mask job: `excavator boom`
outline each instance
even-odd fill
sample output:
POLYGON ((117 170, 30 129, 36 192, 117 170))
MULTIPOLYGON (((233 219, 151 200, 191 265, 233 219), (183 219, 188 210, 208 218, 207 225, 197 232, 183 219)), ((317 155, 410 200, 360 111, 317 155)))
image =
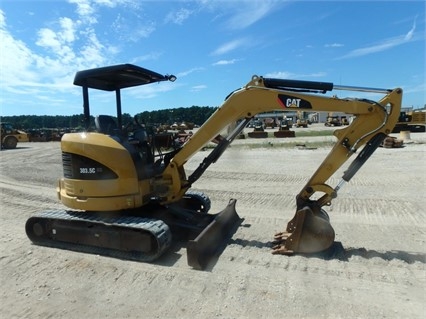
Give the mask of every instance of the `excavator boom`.
MULTIPOLYGON (((334 88, 331 83, 269 79, 256 76, 245 86, 231 93, 222 105, 189 140, 184 146, 173 158, 162 174, 162 179, 159 183, 169 185, 168 191, 164 200, 170 201, 191 186, 191 180, 185 179, 181 173, 184 165, 190 158, 228 126, 235 122, 241 122, 228 137, 223 139, 213 151, 215 155, 214 162, 218 158, 217 154, 222 154, 225 149, 245 126, 255 116, 260 113, 278 110, 286 112, 302 111, 323 112, 343 112, 353 115, 354 119, 350 125, 342 129, 337 130, 333 133, 338 139, 334 147, 324 161, 318 168, 302 191, 299 195, 307 200, 316 191, 325 191, 330 195, 326 198, 331 200, 335 193, 325 183, 343 164, 353 154, 375 136, 379 134, 389 134, 397 121, 402 97, 402 90, 398 88, 392 90, 370 88, 371 92, 384 93, 384 97, 378 102, 362 99, 329 97, 317 94, 334 88), (309 93, 304 92, 309 89, 309 93)), ((336 89, 369 91, 367 88, 335 86, 336 89)), ((321 206, 329 202, 325 200, 321 206)), ((205 166, 204 162, 199 166, 205 166)))

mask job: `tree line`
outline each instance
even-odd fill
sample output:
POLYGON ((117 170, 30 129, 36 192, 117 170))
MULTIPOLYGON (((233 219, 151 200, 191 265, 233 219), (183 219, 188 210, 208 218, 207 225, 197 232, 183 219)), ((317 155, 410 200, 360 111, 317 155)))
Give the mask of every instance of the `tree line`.
MULTIPOLYGON (((200 106, 192 106, 188 108, 174 108, 151 111, 146 111, 136 114, 138 121, 150 125, 160 125, 186 122, 193 123, 197 125, 202 125, 213 113, 218 107, 200 106)), ((34 129, 50 129, 61 128, 84 129, 84 114, 78 114, 76 115, 67 116, 57 115, 53 116, 49 115, 41 115, 43 116, 33 115, 1 116, 1 122, 11 123, 14 128, 23 130, 34 129)), ((134 119, 129 113, 122 113, 122 120, 124 126, 129 123, 134 119)), ((91 118, 92 123, 94 122, 94 118, 92 115, 91 118)))

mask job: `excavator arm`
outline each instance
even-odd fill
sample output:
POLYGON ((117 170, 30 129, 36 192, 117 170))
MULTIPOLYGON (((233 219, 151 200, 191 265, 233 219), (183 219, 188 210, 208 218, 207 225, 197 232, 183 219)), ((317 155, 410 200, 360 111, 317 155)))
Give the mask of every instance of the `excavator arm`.
MULTIPOLYGON (((226 148, 251 119, 259 113, 277 110, 282 111, 293 111, 338 112, 342 112, 354 115, 354 119, 350 125, 342 129, 335 130, 334 134, 338 140, 333 148, 303 189, 298 196, 299 200, 307 201, 316 191, 326 193, 318 202, 322 206, 329 204, 336 195, 337 190, 324 183, 355 153, 364 145, 368 144, 367 149, 359 156, 354 164, 342 178, 347 182, 355 173, 356 168, 363 161, 368 159, 366 153, 381 142, 376 140, 390 133, 398 119, 402 96, 402 90, 398 88, 393 90, 350 87, 335 87, 335 89, 353 90, 384 93, 384 97, 378 102, 362 99, 353 99, 322 96, 311 92, 323 91, 324 83, 318 82, 297 81, 281 80, 288 85, 282 88, 279 84, 280 79, 266 79, 255 76, 246 86, 231 93, 220 107, 188 141, 169 163, 157 185, 168 186, 159 188, 166 190, 164 201, 172 201, 180 197, 200 175, 187 178, 183 169, 186 162, 231 123, 240 122, 230 134, 220 142, 209 159, 200 164, 200 171, 212 162, 216 161, 226 148), (315 83, 319 84, 316 90, 311 88, 315 83), (304 88, 293 87, 297 85, 308 87, 304 88), (310 93, 301 92, 309 89, 310 93)), ((326 83, 331 90, 332 84, 326 83)))
POLYGON ((360 167, 364 164, 386 136, 391 132, 399 116, 402 98, 402 89, 382 89, 340 86, 335 86, 331 83, 274 79, 255 76, 245 86, 231 93, 224 102, 173 158, 153 186, 158 196, 166 203, 178 200, 204 172, 210 164, 216 161, 232 141, 254 116, 260 113, 269 111, 342 112, 353 115, 354 119, 349 126, 334 131, 337 141, 331 151, 296 197, 297 209, 295 216, 288 224, 285 231, 274 236, 277 243, 273 253, 287 254, 295 252, 310 253, 327 249, 334 242, 334 231, 329 224, 328 216, 321 207, 330 205, 332 200, 337 197, 338 190, 353 177, 360 167), (216 147, 190 176, 186 176, 184 165, 191 157, 229 125, 235 122, 240 122, 233 131, 220 141, 216 147), (333 90, 358 91, 380 93, 384 95, 379 101, 363 99, 330 97, 322 94, 333 90), (330 186, 326 181, 355 153, 359 153, 344 173, 338 185, 330 186))

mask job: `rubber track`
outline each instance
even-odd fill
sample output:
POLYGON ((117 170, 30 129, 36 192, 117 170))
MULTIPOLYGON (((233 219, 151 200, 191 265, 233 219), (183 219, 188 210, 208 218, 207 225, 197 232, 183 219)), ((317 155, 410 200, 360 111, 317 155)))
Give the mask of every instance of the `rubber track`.
POLYGON ((59 248, 77 251, 94 254, 105 255, 117 258, 133 260, 145 262, 151 262, 158 258, 170 247, 172 239, 172 235, 167 224, 160 220, 146 218, 136 216, 102 217, 82 212, 61 210, 51 210, 34 214, 29 218, 40 218, 50 220, 66 220, 71 222, 76 221, 88 222, 96 224, 142 230, 151 234, 156 238, 158 246, 157 251, 148 254, 139 252, 133 252, 121 251, 100 247, 75 244, 71 243, 52 240, 32 241, 39 245, 59 248))

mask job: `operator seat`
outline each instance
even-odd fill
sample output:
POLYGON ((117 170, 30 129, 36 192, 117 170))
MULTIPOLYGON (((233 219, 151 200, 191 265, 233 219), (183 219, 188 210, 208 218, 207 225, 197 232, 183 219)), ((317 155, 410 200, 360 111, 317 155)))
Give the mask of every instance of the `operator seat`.
POLYGON ((148 144, 148 137, 145 129, 136 130, 135 138, 134 140, 138 143, 130 142, 128 139, 119 128, 114 118, 108 115, 99 115, 95 117, 95 123, 96 129, 99 133, 106 134, 126 148, 133 160, 139 180, 145 179, 154 175, 152 166, 153 162, 153 155, 148 144))
POLYGON ((108 115, 99 115, 95 117, 95 125, 98 132, 105 134, 117 136, 120 135, 120 131, 113 117, 108 115))

